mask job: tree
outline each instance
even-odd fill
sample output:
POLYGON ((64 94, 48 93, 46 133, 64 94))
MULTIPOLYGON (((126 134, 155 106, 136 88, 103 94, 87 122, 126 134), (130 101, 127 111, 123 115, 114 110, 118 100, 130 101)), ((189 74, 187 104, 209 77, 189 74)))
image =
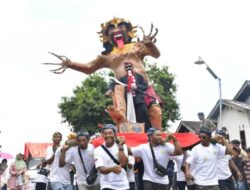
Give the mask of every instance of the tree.
MULTIPOLYGON (((112 105, 112 99, 105 96, 105 93, 108 89, 108 83, 105 81, 103 76, 99 74, 95 74, 91 75, 82 82, 82 86, 77 86, 75 90, 73 90, 74 95, 71 97, 62 97, 62 101, 59 105, 60 112, 63 118, 63 122, 67 122, 73 126, 73 132, 83 128, 90 131, 98 131, 98 123, 103 123, 112 122, 111 117, 104 111, 108 105, 112 105)), ((149 64, 146 60, 145 66, 147 73, 157 93, 163 101, 162 114, 163 112, 163 128, 165 129, 169 120, 172 121, 178 120, 180 116, 179 109, 179 105, 176 101, 175 95, 176 91, 176 86, 174 83, 174 75, 169 72, 167 66, 160 68, 155 64, 149 64)), ((108 75, 112 75, 111 73, 108 75)))
POLYGON ((80 129, 85 129, 92 132, 98 130, 98 123, 111 122, 111 119, 105 111, 107 106, 112 104, 111 98, 108 98, 104 95, 108 88, 108 84, 101 75, 95 74, 91 75, 83 81, 81 86, 77 86, 73 91, 74 95, 71 97, 62 97, 62 101, 59 104, 59 108, 64 122, 66 122, 73 127, 73 131, 77 131, 80 129))

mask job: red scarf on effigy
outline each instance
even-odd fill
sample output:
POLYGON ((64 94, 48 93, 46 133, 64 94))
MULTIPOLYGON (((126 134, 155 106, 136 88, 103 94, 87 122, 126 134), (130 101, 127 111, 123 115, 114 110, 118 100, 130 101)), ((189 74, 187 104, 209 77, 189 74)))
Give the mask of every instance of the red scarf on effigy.
MULTIPOLYGON (((128 85, 127 89, 129 93, 132 89, 132 86, 136 86, 136 80, 134 75, 132 71, 130 70, 128 70, 128 79, 127 84, 128 82, 127 86, 128 85)), ((132 93, 134 97, 134 93, 132 91, 132 93)))

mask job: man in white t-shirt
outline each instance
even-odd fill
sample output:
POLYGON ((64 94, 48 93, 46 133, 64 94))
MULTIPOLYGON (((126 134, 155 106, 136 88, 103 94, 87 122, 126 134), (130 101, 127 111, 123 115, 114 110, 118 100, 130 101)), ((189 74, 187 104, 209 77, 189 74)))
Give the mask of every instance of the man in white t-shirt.
POLYGON ((119 163, 119 164, 115 163, 104 149, 102 146, 97 147, 94 152, 95 164, 100 173, 100 185, 102 190, 128 190, 129 188, 129 183, 127 177, 126 170, 123 168, 127 166, 128 161, 127 148, 122 139, 117 143, 116 140, 117 139, 116 134, 116 128, 115 126, 111 124, 106 124, 102 129, 102 136, 104 140, 104 143, 102 144, 119 163))
POLYGON ((194 180, 195 185, 197 190, 219 190, 218 181, 218 173, 217 169, 218 165, 218 158, 225 155, 227 153, 229 153, 230 147, 229 143, 225 140, 225 138, 220 135, 217 135, 213 138, 218 141, 222 141, 226 145, 224 146, 223 146, 217 143, 211 143, 211 130, 208 128, 202 127, 199 133, 200 140, 200 144, 197 145, 191 150, 190 157, 187 158, 186 163, 185 173, 187 181, 188 180, 194 180), (191 174, 190 171, 190 165, 194 165, 195 169, 195 173, 191 174))
POLYGON ((182 154, 182 150, 176 138, 172 135, 168 135, 168 140, 173 140, 173 145, 169 143, 163 143, 162 135, 162 131, 155 129, 157 128, 150 128, 147 133, 149 142, 145 144, 142 144, 136 147, 131 148, 131 153, 136 157, 140 157, 142 160, 144 165, 143 184, 144 190, 167 190, 169 182, 168 175, 162 176, 159 175, 155 172, 154 167, 154 162, 150 146, 151 145, 155 155, 156 161, 160 164, 165 168, 167 168, 167 167, 169 160, 170 155, 180 155, 182 154))
POLYGON ((49 175, 50 185, 52 189, 53 190, 72 190, 73 188, 71 184, 70 177, 69 168, 70 170, 70 166, 71 165, 67 164, 63 167, 59 167, 59 162, 61 151, 60 143, 62 139, 62 134, 59 132, 55 132, 53 135, 53 146, 47 148, 46 153, 46 163, 49 164, 50 173, 49 175))
POLYGON ((76 169, 76 174, 77 172, 76 179, 77 185, 79 190, 98 190, 100 189, 99 178, 99 174, 98 176, 94 183, 90 185, 86 182, 86 176, 90 170, 94 167, 94 151, 95 149, 93 145, 89 143, 89 138, 90 140, 89 134, 87 131, 83 130, 77 133, 77 142, 78 146, 70 147, 71 146, 65 144, 62 149, 60 160, 60 166, 64 166, 66 163, 70 163, 69 164, 73 162, 76 169), (79 154, 79 150, 82 157, 83 162, 82 164, 81 158, 79 154), (87 173, 86 175, 85 170, 85 168, 87 173))
MULTIPOLYGON (((242 179, 241 173, 240 172, 232 159, 232 156, 227 154, 228 155, 220 156, 218 159, 218 173, 219 185, 220 189, 225 190, 233 190, 235 189, 234 184, 234 182, 232 178, 232 174, 231 170, 235 172, 240 180, 242 179)), ((223 136, 225 139, 226 137, 226 133, 225 133, 221 130, 217 130, 216 133, 223 136)), ((234 154, 233 150, 231 149, 230 151, 232 155, 234 154)), ((223 142, 221 141, 222 142, 217 142, 224 146, 223 142)))

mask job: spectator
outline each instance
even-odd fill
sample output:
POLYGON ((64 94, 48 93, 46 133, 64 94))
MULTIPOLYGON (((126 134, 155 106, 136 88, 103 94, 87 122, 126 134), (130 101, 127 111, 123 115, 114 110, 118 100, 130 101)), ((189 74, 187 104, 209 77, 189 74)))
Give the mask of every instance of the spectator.
POLYGON ((20 153, 16 155, 16 159, 10 166, 9 170, 10 178, 8 180, 8 188, 12 190, 19 190, 23 189, 24 183, 24 176, 26 169, 26 165, 23 159, 23 157, 22 153, 20 153))
POLYGON ((93 185, 88 185, 86 181, 86 176, 89 171, 94 167, 94 146, 91 144, 89 142, 90 137, 88 132, 84 130, 77 132, 77 138, 76 138, 78 146, 69 147, 71 146, 65 144, 62 149, 61 155, 60 158, 60 166, 64 166, 66 163, 71 164, 69 163, 74 163, 77 175, 76 178, 77 185, 79 190, 100 190, 99 177, 96 180, 93 185), (81 154, 83 162, 83 164, 81 160, 80 154, 81 154), (87 173, 85 173, 85 168, 86 170, 87 173), (84 168, 83 166, 84 163, 84 168))
POLYGON ((125 144, 124 143, 124 139, 118 139, 116 135, 116 128, 115 126, 111 124, 106 124, 102 129, 102 136, 104 140, 104 143, 100 146, 95 149, 94 154, 96 168, 99 170, 100 174, 100 185, 102 190, 128 190, 129 188, 129 183, 127 177, 126 170, 123 168, 127 166, 128 161, 127 148, 125 144))
POLYGON ((62 134, 59 132, 55 132, 52 137, 53 142, 53 146, 47 148, 46 155, 46 163, 50 164, 49 165, 50 171, 49 177, 50 181, 50 185, 52 189, 53 190, 72 190, 73 188, 71 184, 70 177, 70 164, 66 164, 65 166, 61 167, 59 167, 59 163, 61 151, 61 148, 60 143, 62 139, 62 134))
POLYGON ((245 172, 246 179, 247 185, 247 189, 249 190, 250 188, 250 146, 248 149, 247 147, 246 153, 247 151, 247 156, 248 156, 245 160, 244 158, 245 172))
POLYGON ((216 128, 215 124, 210 120, 209 119, 205 119, 205 116, 203 112, 199 112, 198 115, 199 120, 201 121, 200 126, 201 127, 209 128, 211 131, 214 131, 216 128))
POLYGON ((218 135, 214 136, 217 141, 221 141, 226 145, 224 146, 223 146, 217 143, 218 144, 212 144, 211 141, 211 130, 208 128, 203 127, 202 129, 201 127, 199 134, 200 140, 200 144, 196 145, 191 151, 190 157, 187 158, 186 163, 185 171, 186 179, 189 180, 194 180, 195 186, 196 186, 196 190, 205 190, 209 189, 214 190, 219 190, 218 177, 217 173, 218 161, 217 162, 218 157, 223 156, 229 153, 230 147, 229 143, 227 142, 223 136, 218 135), (190 169, 190 165, 194 165, 195 169, 195 173, 191 174, 190 169))
MULTIPOLYGON (((231 141, 232 147, 240 148, 240 144, 241 144, 239 140, 235 139, 231 141)), ((245 158, 247 158, 247 154, 242 148, 240 152, 240 157, 245 158)))
POLYGON ((154 168, 154 160, 152 155, 151 146, 155 156, 157 162, 166 168, 168 164, 170 155, 178 155, 182 154, 182 151, 180 146, 176 138, 172 135, 168 135, 168 140, 173 140, 174 145, 173 145, 169 143, 164 144, 163 142, 162 135, 161 137, 162 133, 161 131, 154 128, 150 128, 147 133, 149 142, 145 144, 142 144, 136 147, 131 148, 131 150, 132 154, 136 157, 140 157, 142 159, 144 166, 143 184, 144 190, 167 190, 169 185, 169 180, 167 175, 163 176, 158 175, 155 171, 154 168))
POLYGON ((36 178, 35 190, 46 190, 47 183, 48 179, 49 171, 46 167, 45 159, 43 159, 41 163, 42 164, 37 165, 37 169, 39 169, 39 171, 36 178))
POLYGON ((246 178, 244 172, 244 165, 243 158, 239 156, 241 151, 241 149, 237 147, 233 147, 234 153, 233 157, 232 157, 235 164, 240 172, 242 176, 242 179, 239 179, 237 175, 234 171, 232 172, 234 179, 234 184, 236 189, 239 190, 245 190, 245 180, 246 178))
POLYGON ((7 159, 3 159, 1 163, 0 164, 0 184, 1 190, 7 190, 7 175, 6 177, 7 173, 7 167, 8 169, 7 159))

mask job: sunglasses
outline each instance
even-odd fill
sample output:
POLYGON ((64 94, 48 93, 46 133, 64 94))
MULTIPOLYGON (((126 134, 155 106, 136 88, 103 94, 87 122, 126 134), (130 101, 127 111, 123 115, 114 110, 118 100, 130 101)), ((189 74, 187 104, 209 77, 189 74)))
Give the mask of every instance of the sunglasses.
POLYGON ((199 135, 199 138, 202 139, 207 139, 207 136, 199 135))

